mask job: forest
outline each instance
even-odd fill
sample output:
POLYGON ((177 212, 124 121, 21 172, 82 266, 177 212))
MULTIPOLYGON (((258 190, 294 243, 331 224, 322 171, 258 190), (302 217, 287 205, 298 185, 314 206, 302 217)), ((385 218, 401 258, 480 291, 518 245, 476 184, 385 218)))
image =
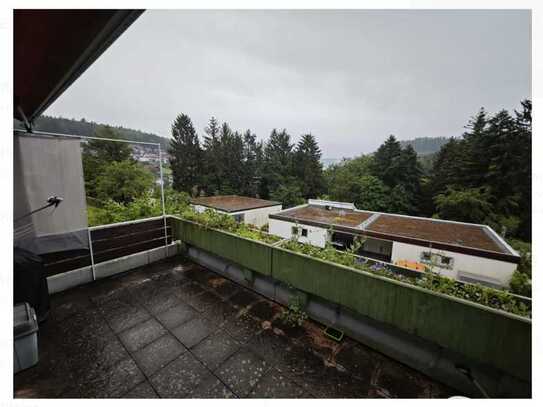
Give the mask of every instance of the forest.
POLYGON ((187 114, 179 114, 172 125, 172 138, 169 150, 174 189, 194 195, 233 194, 253 196, 280 201, 287 207, 303 203, 306 199, 319 197, 339 201, 354 202, 359 209, 405 214, 487 224, 508 237, 531 241, 531 101, 523 100, 520 111, 509 112, 505 110, 492 114, 482 109, 467 122, 464 133, 460 137, 435 141, 442 144, 429 171, 425 171, 412 144, 400 142, 391 134, 375 153, 347 159, 324 170, 320 162, 322 154, 316 139, 312 134, 304 134, 296 144, 285 129, 273 129, 266 142, 259 141, 250 130, 242 132, 232 130, 226 122, 221 124, 212 116, 201 139, 187 114))
MULTIPOLYGON (((115 136, 120 139, 156 143, 160 143, 162 148, 166 150, 169 144, 169 139, 150 133, 118 126, 114 126, 88 121, 83 118, 79 120, 43 115, 34 120, 34 129, 45 132, 78 135, 87 137, 94 136, 96 132, 100 133, 100 128, 108 127, 114 130, 115 136)), ((14 128, 23 128, 22 123, 15 121, 14 128)))

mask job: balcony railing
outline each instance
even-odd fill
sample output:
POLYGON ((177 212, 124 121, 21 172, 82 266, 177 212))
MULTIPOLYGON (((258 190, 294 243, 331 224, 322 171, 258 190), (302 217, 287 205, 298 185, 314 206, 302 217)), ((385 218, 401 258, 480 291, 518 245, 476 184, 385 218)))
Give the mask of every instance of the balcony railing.
POLYGON ((139 220, 99 226, 89 227, 90 246, 92 250, 76 250, 51 253, 42 256, 44 259, 47 275, 52 276, 68 271, 84 267, 91 266, 93 259, 95 264, 101 263, 139 252, 167 245, 172 242, 172 218, 166 218, 166 229, 163 217, 156 217, 139 220))

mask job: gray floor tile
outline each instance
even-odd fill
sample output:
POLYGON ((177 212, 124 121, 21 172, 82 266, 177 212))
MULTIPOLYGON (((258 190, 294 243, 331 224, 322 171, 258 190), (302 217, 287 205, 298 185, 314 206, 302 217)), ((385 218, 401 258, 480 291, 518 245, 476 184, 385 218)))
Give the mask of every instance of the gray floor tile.
POLYGON ((161 288, 163 289, 159 289, 158 293, 149 297, 143 303, 144 305, 152 314, 157 315, 165 311, 170 308, 179 304, 182 302, 176 294, 176 289, 172 288, 167 289, 161 288))
POLYGON ((225 331, 221 330, 209 336, 192 349, 193 354, 211 370, 215 370, 220 364, 242 346, 236 341, 225 331))
POLYGON ((146 376, 150 376, 170 362, 186 351, 185 347, 179 343, 180 342, 168 333, 134 353, 134 357, 140 368, 146 376))
POLYGON ((129 390, 145 380, 144 376, 132 359, 129 358, 122 361, 113 367, 91 378, 81 378, 78 384, 80 395, 85 398, 99 398, 120 397, 129 390))
POLYGON ((127 393, 123 395, 123 398, 132 399, 139 399, 158 398, 158 396, 148 381, 144 381, 131 390, 127 393))
POLYGON ((161 398, 181 398, 185 397, 205 378, 208 373, 207 369, 195 358, 188 352, 186 352, 177 359, 169 364, 150 378, 151 383, 158 393, 161 398))
POLYGON ((191 348, 199 343, 204 339, 210 335, 214 330, 214 325, 208 320, 204 318, 200 317, 196 317, 185 323, 173 329, 172 332, 187 348, 191 348))
POLYGON ((208 308, 215 304, 222 302, 222 300, 219 296, 207 291, 205 291, 197 295, 188 297, 185 301, 194 308, 200 312, 204 312, 208 308))
POLYGON ((188 282, 179 287, 177 291, 176 290, 176 295, 178 296, 185 301, 187 301, 190 297, 201 294, 205 291, 203 287, 199 284, 196 282, 192 281, 188 281, 188 282))
POLYGON ((176 327, 190 320, 198 315, 198 312, 189 305, 184 303, 180 303, 172 307, 161 313, 156 316, 157 318, 166 328, 171 329, 176 327))
POLYGON ((159 322, 154 319, 150 319, 122 332, 119 336, 120 339, 129 351, 133 352, 152 342, 153 341, 166 333, 165 329, 159 322))
POLYGON ((186 396, 192 398, 205 399, 217 399, 236 398, 235 394, 226 386, 213 374, 209 373, 206 378, 201 381, 192 392, 186 396))
POLYGON ((227 320, 224 326, 226 330, 230 333, 232 337, 242 343, 246 343, 256 335, 262 329, 260 321, 255 320, 247 314, 243 314, 239 315, 235 315, 227 320))
POLYGON ((217 328, 221 328, 225 325, 228 320, 238 313, 238 310, 229 303, 225 301, 220 302, 212 305, 206 309, 202 316, 212 322, 217 328))
POLYGON ((151 316, 147 311, 137 304, 127 304, 127 303, 113 300, 99 307, 112 330, 118 333, 150 318, 151 316))
POLYGON ((272 368, 268 373, 261 378, 251 392, 249 397, 256 398, 306 398, 304 390, 289 377, 282 373, 272 368))
POLYGON ((217 369, 216 374, 224 383, 228 385, 238 397, 246 397, 253 388, 270 367, 265 360, 247 349, 241 349, 229 358, 217 369))

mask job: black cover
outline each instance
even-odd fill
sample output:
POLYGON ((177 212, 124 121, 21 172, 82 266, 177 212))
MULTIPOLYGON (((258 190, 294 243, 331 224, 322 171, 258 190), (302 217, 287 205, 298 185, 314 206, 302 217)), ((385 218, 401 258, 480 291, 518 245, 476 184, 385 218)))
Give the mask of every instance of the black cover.
POLYGON ((45 269, 42 258, 29 251, 15 247, 14 250, 14 304, 25 302, 29 303, 34 309, 40 322, 47 318, 49 307, 49 295, 45 269))

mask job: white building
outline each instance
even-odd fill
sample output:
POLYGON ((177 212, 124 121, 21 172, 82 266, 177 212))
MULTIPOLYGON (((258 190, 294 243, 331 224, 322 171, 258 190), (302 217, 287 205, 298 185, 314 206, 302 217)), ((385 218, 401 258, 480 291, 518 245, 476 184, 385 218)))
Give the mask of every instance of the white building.
POLYGON ((232 216, 239 222, 253 225, 260 227, 268 223, 268 215, 280 212, 282 210, 282 206, 280 202, 272 201, 249 197, 233 195, 201 197, 191 200, 191 205, 194 210, 199 213, 203 212, 207 209, 212 209, 218 212, 232 216))
POLYGON ((501 236, 488 226, 475 224, 358 210, 353 204, 318 200, 309 200, 308 204, 289 209, 270 215, 269 224, 269 233, 285 238, 296 237, 300 242, 324 247, 328 241, 340 249, 351 246, 355 237, 359 236, 364 243, 359 251, 359 255, 399 265, 406 262, 424 265, 433 272, 458 280, 500 288, 507 287, 520 259, 518 253, 507 244, 501 236))

